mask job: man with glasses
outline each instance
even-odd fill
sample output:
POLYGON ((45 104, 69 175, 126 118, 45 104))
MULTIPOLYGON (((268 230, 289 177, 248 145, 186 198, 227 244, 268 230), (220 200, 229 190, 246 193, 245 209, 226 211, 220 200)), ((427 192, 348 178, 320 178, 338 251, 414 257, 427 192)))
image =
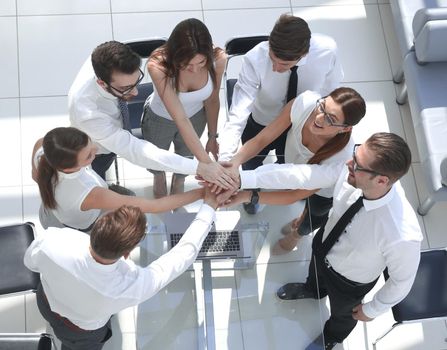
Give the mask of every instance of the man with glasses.
POLYGON ((108 213, 96 221, 90 235, 68 228, 51 228, 40 235, 28 248, 24 258, 25 265, 31 270, 41 274, 41 283, 38 287, 36 295, 37 305, 43 317, 47 320, 62 343, 62 349, 81 350, 92 350, 101 349, 106 341, 111 337, 110 320, 111 316, 126 308, 136 305, 152 297, 173 280, 183 273, 194 261, 213 223, 217 202, 214 194, 210 190, 206 190, 204 201, 196 217, 177 245, 146 267, 137 266, 128 258, 132 250, 144 239, 146 230, 146 217, 138 207, 125 206, 108 213))
POLYGON ((390 133, 378 133, 373 135, 363 144, 354 146, 352 159, 346 163, 319 165, 268 164, 251 171, 241 171, 241 185, 245 188, 291 189, 296 188, 308 190, 334 186, 333 208, 326 223, 315 235, 312 245, 312 256, 306 283, 289 283, 278 289, 277 296, 282 300, 295 300, 309 298, 318 299, 329 296, 331 314, 322 334, 305 349, 331 349, 346 338, 354 328, 358 320, 369 321, 383 313, 403 299, 410 290, 418 268, 422 235, 417 218, 398 180, 407 173, 411 164, 411 153, 405 141, 397 135, 390 133), (368 302, 362 303, 363 297, 370 291, 386 267, 390 277, 368 302))
MULTIPOLYGON (((96 47, 91 56, 84 64, 70 89, 68 96, 69 114, 71 125, 85 132, 98 147, 97 155, 91 166, 104 180, 106 171, 118 155, 137 165, 157 170, 170 171, 183 174, 197 174, 205 178, 210 178, 209 173, 213 169, 212 165, 185 158, 165 150, 160 149, 151 143, 133 136, 130 131, 129 116, 126 103, 138 94, 137 85, 142 81, 144 74, 140 68, 141 58, 125 44, 115 41, 108 41, 96 47)), ((132 192, 120 186, 113 185, 112 189, 123 194, 131 194, 132 192)))
MULTIPOLYGON (((334 40, 326 35, 311 33, 307 23, 303 19, 283 13, 277 21, 269 37, 269 41, 260 43, 244 56, 242 66, 233 94, 229 115, 220 139, 220 160, 230 160, 237 150, 240 140, 244 144, 255 136, 278 116, 285 105, 292 99, 306 90, 315 91, 323 97, 338 87, 343 77, 343 71, 337 55, 337 46, 334 40)), ((287 130, 265 148, 255 157, 246 162, 243 166, 244 170, 254 169, 261 165, 269 152, 274 149, 277 157, 277 163, 284 163, 284 154, 287 130)), ((246 211, 253 214, 257 211, 249 205, 245 205, 246 211)))

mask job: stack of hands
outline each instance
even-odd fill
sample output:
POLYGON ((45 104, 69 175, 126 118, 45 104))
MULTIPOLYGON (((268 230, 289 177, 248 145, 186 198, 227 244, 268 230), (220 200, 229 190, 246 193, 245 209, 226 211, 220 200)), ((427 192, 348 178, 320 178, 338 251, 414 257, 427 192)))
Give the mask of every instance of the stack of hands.
POLYGON ((223 161, 221 162, 203 163, 199 163, 196 179, 198 179, 200 185, 206 188, 206 193, 210 196, 214 194, 218 207, 223 207, 235 205, 241 203, 250 201, 250 191, 239 191, 240 185, 240 181, 239 164, 235 162, 223 161))

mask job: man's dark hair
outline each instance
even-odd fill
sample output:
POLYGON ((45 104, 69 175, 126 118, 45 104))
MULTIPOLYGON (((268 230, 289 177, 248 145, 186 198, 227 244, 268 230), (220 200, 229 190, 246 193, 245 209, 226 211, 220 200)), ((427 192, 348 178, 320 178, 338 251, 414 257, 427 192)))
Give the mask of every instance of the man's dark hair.
POLYGON ((269 46, 275 56, 281 60, 290 61, 298 60, 299 58, 308 53, 310 45, 311 32, 306 21, 298 17, 286 14, 281 14, 269 36, 269 46))
POLYGON ((406 142, 398 135, 391 133, 382 132, 373 134, 365 143, 366 147, 374 153, 374 161, 368 166, 378 173, 388 176, 391 182, 395 182, 408 172, 411 162, 411 152, 406 142))
POLYGON ((130 252, 141 240, 144 236, 146 228, 146 218, 143 212, 137 207, 124 205, 119 208, 103 216, 96 221, 92 229, 90 236, 90 244, 93 251, 102 258, 106 259, 115 260, 120 258, 125 254, 130 252))
POLYGON ((139 69, 141 62, 141 57, 126 45, 116 41, 109 41, 97 46, 94 50, 91 57, 93 67, 96 77, 107 83, 110 83, 113 72, 117 71, 126 74, 132 74, 139 69))

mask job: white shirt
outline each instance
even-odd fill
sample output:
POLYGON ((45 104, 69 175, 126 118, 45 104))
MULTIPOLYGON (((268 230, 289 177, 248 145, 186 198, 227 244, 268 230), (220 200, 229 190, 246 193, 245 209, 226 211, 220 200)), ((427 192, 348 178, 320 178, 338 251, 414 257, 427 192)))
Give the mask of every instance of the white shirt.
MULTIPOLYGON (((94 171, 88 167, 82 167, 79 171, 68 174, 60 171, 57 172, 58 176, 58 181, 54 191, 54 195, 57 206, 53 209, 45 209, 45 211, 49 210, 61 224, 74 228, 83 230, 90 227, 103 212, 99 209, 81 210, 81 206, 83 202, 92 189, 96 187, 108 188, 107 183, 94 171)), ((35 153, 33 160, 35 167, 37 168, 41 156, 44 154, 42 146, 35 153)))
POLYGON ((89 251, 90 240, 89 236, 81 232, 67 228, 62 229, 50 228, 31 244, 25 254, 24 263, 31 270, 41 274, 41 281, 50 306, 51 310, 69 319, 73 323, 84 330, 93 330, 104 326, 112 315, 125 308, 136 305, 150 298, 181 274, 194 262, 202 244, 211 227, 215 211, 204 203, 195 219, 187 230, 178 244, 168 252, 144 268, 136 265, 128 259, 122 258, 113 264, 109 265, 100 264, 94 260, 89 251))
POLYGON ((55 196, 57 207, 51 210, 56 218, 64 225, 79 229, 85 229, 92 225, 103 212, 99 209, 81 210, 81 205, 90 192, 96 187, 108 188, 107 183, 89 167, 82 167, 79 171, 68 174, 58 171, 59 180, 55 188, 55 196))
MULTIPOLYGON (((292 125, 287 135, 285 149, 285 163, 302 164, 306 164, 315 154, 305 146, 304 147, 302 140, 302 131, 306 122, 316 105, 316 101, 322 96, 315 92, 309 91, 305 91, 296 98, 292 105, 290 116, 292 125)), ((330 157, 320 162, 320 164, 327 164, 345 162, 351 158, 353 149, 355 143, 351 137, 344 148, 330 157)), ((334 190, 333 186, 321 189, 316 193, 319 195, 327 198, 331 198, 334 190)))
POLYGON ((117 98, 103 89, 97 82, 91 62, 91 57, 84 64, 71 87, 68 95, 69 113, 71 125, 85 132, 98 146, 98 153, 108 153, 113 152, 133 163, 142 167, 164 171, 170 171, 183 174, 195 174, 198 164, 196 160, 188 159, 159 148, 147 141, 138 139, 122 128, 122 120, 117 98))
MULTIPOLYGON (((177 95, 182 105, 184 110, 187 117, 190 118, 198 112, 204 107, 204 101, 208 99, 211 95, 213 90, 213 85, 212 80, 210 75, 208 73, 208 78, 207 82, 203 87, 199 89, 194 91, 184 92, 178 92, 177 95)), ((166 119, 173 120, 160 97, 156 88, 154 84, 154 91, 148 98, 146 103, 148 103, 152 111, 157 115, 166 119)))
MULTIPOLYGON (((276 118, 286 103, 286 96, 290 74, 290 70, 282 73, 272 71, 272 62, 269 55, 269 45, 267 41, 257 45, 244 56, 241 70, 236 84, 234 88, 232 103, 226 124, 219 140, 220 150, 220 160, 230 160, 238 148, 240 138, 245 127, 250 113, 258 124, 266 126, 276 118)), ((337 47, 335 41, 330 37, 320 34, 312 34, 309 53, 297 62, 297 70, 298 78, 297 95, 307 90, 315 91, 325 96, 338 87, 344 75, 340 62, 337 56, 337 47)))
MULTIPOLYGON (((365 315, 371 318, 375 318, 399 302, 408 294, 415 278, 420 258, 420 243, 423 238, 416 215, 406 197, 400 183, 396 183, 384 197, 376 200, 363 200, 364 206, 354 217, 326 257, 333 269, 350 280, 362 283, 373 282, 387 266, 390 277, 383 286, 363 308, 365 315)), ((262 166, 254 170, 241 172, 241 183, 244 188, 264 188, 273 189, 294 188, 311 189, 330 186, 335 184, 333 206, 324 229, 323 241, 349 206, 353 204, 363 192, 359 189, 355 188, 347 183, 348 168, 342 163, 325 165, 293 165, 289 164, 279 165, 271 164, 262 166)))

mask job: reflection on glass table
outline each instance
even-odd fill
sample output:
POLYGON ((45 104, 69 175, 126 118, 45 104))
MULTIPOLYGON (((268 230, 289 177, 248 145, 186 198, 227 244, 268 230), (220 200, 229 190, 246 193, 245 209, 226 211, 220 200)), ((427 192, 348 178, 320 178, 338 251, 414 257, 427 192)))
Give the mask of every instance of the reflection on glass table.
MULTIPOLYGON (((257 213, 253 215, 248 214, 240 204, 236 206, 218 210, 217 230, 229 228, 220 225, 238 219, 235 227, 239 237, 242 254, 238 257, 230 254, 225 258, 215 256, 210 259, 199 259, 190 269, 158 294, 140 306, 137 311, 137 337, 138 349, 224 349, 249 348, 263 337, 272 339, 263 345, 268 349, 274 344, 297 344, 303 348, 321 332, 321 314, 327 313, 326 309, 321 312, 318 301, 312 300, 304 300, 287 302, 281 301, 276 297, 276 290, 285 283, 293 281, 303 281, 307 275, 310 257, 310 245, 311 237, 304 239, 296 249, 290 253, 280 256, 271 255, 271 248, 281 236, 281 227, 302 212, 304 205, 302 201, 292 205, 282 206, 261 205, 257 213), (286 324, 284 329, 278 328, 272 324, 272 329, 264 335, 253 333, 252 325, 274 319, 277 325, 286 324)), ((170 245, 170 233, 178 233, 184 229, 200 207, 201 200, 178 210, 174 213, 148 215, 149 234, 140 246, 138 261, 141 265, 146 265, 168 250, 170 245), (171 223, 184 221, 177 227, 171 223)), ((190 175, 185 182, 186 190, 197 187, 197 181, 190 175)))

